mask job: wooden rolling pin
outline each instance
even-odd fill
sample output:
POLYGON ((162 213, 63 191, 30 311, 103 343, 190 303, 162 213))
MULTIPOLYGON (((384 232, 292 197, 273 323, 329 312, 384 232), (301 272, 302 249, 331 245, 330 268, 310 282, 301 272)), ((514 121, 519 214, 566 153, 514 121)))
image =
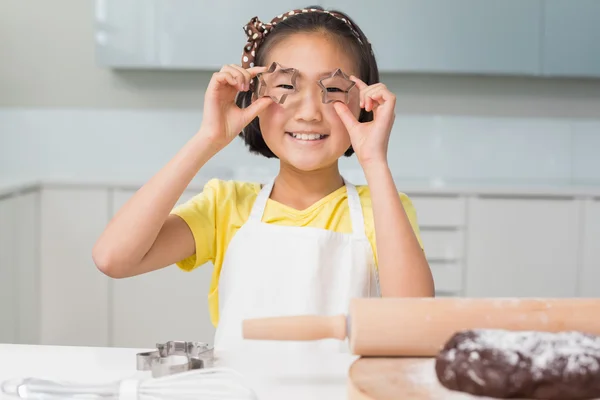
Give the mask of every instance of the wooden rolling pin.
POLYGON ((297 316, 248 319, 243 322, 243 337, 247 339, 264 340, 316 340, 330 338, 342 340, 348 338, 352 354, 364 356, 394 356, 427 357, 435 356, 450 337, 457 331, 469 329, 487 329, 528 330, 552 332, 574 330, 600 335, 600 299, 567 298, 358 298, 351 301, 348 315, 324 316, 297 316))

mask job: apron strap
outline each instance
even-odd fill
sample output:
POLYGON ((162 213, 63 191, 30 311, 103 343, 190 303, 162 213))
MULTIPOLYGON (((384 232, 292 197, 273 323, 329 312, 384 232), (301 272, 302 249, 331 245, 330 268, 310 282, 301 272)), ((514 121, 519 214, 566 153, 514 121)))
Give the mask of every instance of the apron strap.
MULTIPOLYGON (((359 195, 355 186, 344 178, 344 182, 346 187, 353 236, 360 239, 366 239, 364 219, 359 195)), ((258 194, 252 207, 249 219, 260 222, 264 214, 265 208, 273 188, 274 180, 264 185, 258 194)))
POLYGON ((264 185, 258 194, 252 207, 251 214, 250 212, 249 220, 254 220, 260 222, 264 214, 265 209, 273 187, 274 180, 272 180, 264 185))
POLYGON ((366 239, 364 219, 362 208, 359 195, 356 188, 353 184, 349 182, 344 179, 345 185, 346 185, 348 202, 352 228, 353 236, 359 239, 366 239))

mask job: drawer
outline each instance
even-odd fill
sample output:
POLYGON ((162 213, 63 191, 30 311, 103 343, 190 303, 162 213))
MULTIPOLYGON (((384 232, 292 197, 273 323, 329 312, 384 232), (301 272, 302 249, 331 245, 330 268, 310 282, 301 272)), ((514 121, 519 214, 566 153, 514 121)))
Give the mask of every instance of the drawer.
POLYGON ((447 260, 449 261, 462 259, 464 252, 464 236, 462 230, 429 230, 426 228, 421 231, 421 237, 427 259, 431 261, 436 260, 447 260))
POLYGON ((463 266, 462 262, 442 262, 434 261, 429 263, 433 276, 436 292, 461 292, 463 288, 463 266))
POLYGON ((459 197, 445 197, 423 196, 418 195, 413 197, 409 195, 416 210, 418 223, 420 227, 464 227, 466 219, 466 199, 459 197))

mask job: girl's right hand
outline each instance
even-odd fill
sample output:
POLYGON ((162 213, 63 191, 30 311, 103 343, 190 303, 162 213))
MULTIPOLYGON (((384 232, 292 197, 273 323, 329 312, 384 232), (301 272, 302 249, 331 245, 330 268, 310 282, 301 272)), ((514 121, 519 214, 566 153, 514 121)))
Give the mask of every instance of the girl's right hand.
POLYGON ((235 99, 238 92, 244 92, 249 90, 251 80, 259 73, 265 71, 267 67, 254 67, 246 69, 234 64, 226 65, 218 72, 213 74, 206 91, 204 105, 203 119, 200 132, 220 149, 229 144, 241 131, 247 125, 263 110, 271 104, 272 100, 267 96, 254 101, 251 105, 243 109, 239 108, 235 103, 235 99))

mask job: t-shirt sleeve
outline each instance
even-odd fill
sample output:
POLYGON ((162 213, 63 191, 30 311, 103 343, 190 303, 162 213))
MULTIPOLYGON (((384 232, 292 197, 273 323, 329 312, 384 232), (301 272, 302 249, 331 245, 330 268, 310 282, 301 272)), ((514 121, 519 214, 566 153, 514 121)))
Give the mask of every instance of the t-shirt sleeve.
POLYGON ((195 254, 175 264, 183 270, 190 271, 210 261, 214 263, 216 251, 217 200, 219 185, 219 180, 213 179, 206 183, 202 192, 186 202, 174 208, 171 213, 180 217, 186 222, 193 235, 195 243, 195 254))
POLYGON ((420 231, 418 223, 417 214, 416 210, 412 202, 408 196, 403 193, 399 193, 402 205, 409 220, 414 232, 417 239, 422 249, 424 248, 421 238, 420 231))

